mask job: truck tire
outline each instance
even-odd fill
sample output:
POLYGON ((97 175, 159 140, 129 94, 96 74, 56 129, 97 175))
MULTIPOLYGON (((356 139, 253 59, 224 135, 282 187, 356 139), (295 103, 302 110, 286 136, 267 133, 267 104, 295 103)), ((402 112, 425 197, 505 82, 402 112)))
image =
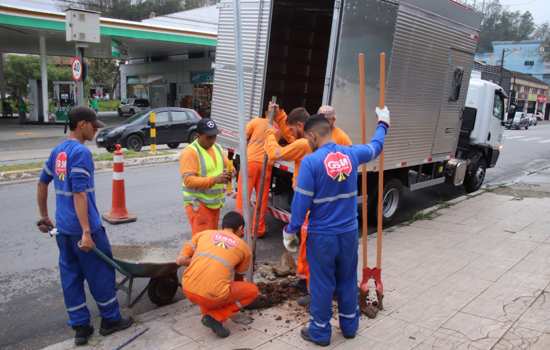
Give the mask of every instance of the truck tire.
MULTIPOLYGON (((388 225, 392 224, 396 218, 402 201, 403 187, 401 181, 397 178, 390 178, 384 183, 383 212, 383 224, 388 225)), ((374 223, 377 222, 377 212, 378 190, 377 183, 375 190, 370 192, 368 203, 368 211, 369 221, 374 223)))
POLYGON ((468 173, 464 181, 464 187, 467 193, 471 193, 476 191, 480 189, 483 184, 486 173, 487 163, 485 159, 481 157, 473 167, 468 173))
POLYGON ((177 149, 178 148, 180 143, 175 142, 173 143, 169 143, 167 144, 169 148, 173 149, 177 149))

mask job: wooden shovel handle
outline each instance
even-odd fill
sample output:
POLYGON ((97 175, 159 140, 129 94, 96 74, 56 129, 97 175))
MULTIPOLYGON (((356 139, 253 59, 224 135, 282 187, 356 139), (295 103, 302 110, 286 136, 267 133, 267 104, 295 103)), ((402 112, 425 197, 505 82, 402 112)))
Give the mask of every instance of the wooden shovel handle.
MULTIPOLYGON (((361 181, 362 195, 362 226, 361 230, 362 234, 362 240, 363 268, 368 267, 368 252, 367 239, 368 233, 367 210, 367 172, 366 163, 362 167, 362 177, 361 181)), ((359 74, 360 115, 362 132, 361 137, 362 144, 367 144, 366 137, 366 93, 365 70, 365 55, 361 52, 358 56, 359 74)))
MULTIPOLYGON (((377 254, 376 267, 381 270, 382 258, 382 247, 383 225, 383 207, 384 185, 384 152, 383 149, 379 157, 378 186, 378 196, 377 229, 377 254)), ((385 85, 386 77, 385 73, 386 69, 386 60, 385 53, 380 53, 380 70, 379 83, 380 87, 378 108, 384 108, 385 104, 385 85)))

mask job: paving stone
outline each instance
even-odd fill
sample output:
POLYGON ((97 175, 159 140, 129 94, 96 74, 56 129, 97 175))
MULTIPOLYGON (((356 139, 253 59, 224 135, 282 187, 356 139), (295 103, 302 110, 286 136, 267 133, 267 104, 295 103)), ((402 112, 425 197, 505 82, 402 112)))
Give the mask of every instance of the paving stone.
POLYGON ((420 343, 433 333, 433 331, 419 326, 413 323, 407 322, 390 316, 374 325, 374 326, 360 332, 360 335, 388 345, 392 348, 399 349, 409 349, 420 343))
POLYGON ((517 323, 517 326, 534 330, 547 333, 550 333, 550 293, 545 292, 540 295, 519 320, 517 323))
POLYGON ((550 334, 545 334, 541 332, 515 326, 507 332, 504 335, 495 345, 493 349, 496 350, 536 350, 550 349, 550 334))
POLYGON ((413 348, 415 350, 447 350, 451 349, 456 350, 480 350, 484 348, 478 347, 472 340, 461 334, 457 332, 444 329, 439 329, 430 336, 424 341, 413 348))
POLYGON ((444 329, 456 332, 457 334, 465 337, 472 342, 471 344, 480 349, 490 349, 501 337, 507 330, 511 326, 512 322, 501 322, 464 313, 459 312, 441 326, 444 329))
MULTIPOLYGON (((372 339, 372 337, 366 336, 362 336, 358 335, 353 339, 349 339, 342 343, 334 347, 335 350, 366 350, 364 349, 373 350, 398 350, 390 344, 380 342, 376 340, 372 339)), ((401 349, 406 350, 405 347, 401 349)))
MULTIPOLYGON (((277 339, 298 349, 307 350, 318 350, 319 346, 307 341, 303 340, 300 335, 301 327, 299 327, 287 333, 277 338, 277 339)), ((347 341, 341 334, 341 333, 333 328, 332 331, 332 336, 330 345, 326 347, 323 347, 323 349, 333 349, 337 346, 347 341)))
POLYGON ((275 340, 271 340, 264 344, 254 349, 261 350, 292 350, 297 349, 296 347, 277 339, 273 339, 275 340))
POLYGON ((458 311, 457 308, 448 305, 441 301, 435 301, 432 303, 427 303, 427 299, 421 300, 416 300, 400 308, 393 313, 392 316, 401 320, 413 323, 424 328, 430 329, 435 331, 458 311))

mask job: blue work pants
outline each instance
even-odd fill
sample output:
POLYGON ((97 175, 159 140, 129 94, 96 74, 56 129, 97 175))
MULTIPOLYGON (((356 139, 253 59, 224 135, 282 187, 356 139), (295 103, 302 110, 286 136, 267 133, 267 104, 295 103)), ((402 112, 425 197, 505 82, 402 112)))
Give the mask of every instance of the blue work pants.
POLYGON ((331 324, 333 295, 337 295, 340 328, 345 336, 352 336, 356 334, 358 328, 359 318, 357 276, 358 252, 358 240, 357 231, 333 235, 309 233, 307 240, 307 258, 310 268, 310 288, 311 300, 310 307, 311 321, 309 325, 309 334, 317 342, 330 342, 331 336, 331 324))
MULTIPOLYGON (((71 327, 90 324, 90 313, 87 307, 84 286, 85 279, 92 295, 96 302, 102 318, 108 320, 117 320, 121 318, 116 292, 115 272, 113 268, 98 257, 93 251, 85 252, 78 247, 78 242, 82 236, 68 235, 61 233, 55 236, 59 250, 59 267, 64 299, 69 318, 69 323, 71 327)), ((106 255, 112 258, 111 246, 103 227, 91 235, 96 247, 106 255)))

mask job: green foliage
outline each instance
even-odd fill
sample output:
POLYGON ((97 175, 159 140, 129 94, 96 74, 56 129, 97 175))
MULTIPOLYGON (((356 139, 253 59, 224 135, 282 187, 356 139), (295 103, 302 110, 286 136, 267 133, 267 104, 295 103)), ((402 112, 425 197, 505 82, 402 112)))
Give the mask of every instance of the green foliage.
POLYGON ((118 68, 115 60, 112 59, 92 58, 87 60, 89 69, 88 70, 88 76, 92 84, 100 84, 105 86, 109 88, 109 91, 113 91, 118 77, 118 68))
POLYGON ((100 108, 98 108, 100 112, 109 111, 116 111, 120 104, 120 101, 118 100, 100 100, 98 106, 100 108))
POLYGON ((534 22, 532 15, 529 11, 523 12, 505 10, 498 0, 494 0, 484 7, 485 9, 481 29, 480 42, 478 46, 478 52, 491 52, 493 48, 491 43, 494 41, 517 41, 530 39, 536 28, 534 22))
POLYGON ((138 21, 144 19, 154 16, 159 16, 182 11, 186 9, 203 6, 211 2, 208 0, 193 0, 189 1, 175 0, 144 0, 140 1, 122 0, 87 0, 83 2, 88 9, 99 11, 103 17, 107 17, 121 19, 138 21))
POLYGON ((545 22, 537 27, 533 35, 533 38, 539 40, 543 40, 544 42, 543 46, 545 47, 545 52, 544 57, 545 61, 550 61, 550 22, 545 22))
MULTIPOLYGON (((18 96, 27 94, 27 86, 29 79, 40 79, 40 66, 39 57, 27 55, 23 56, 19 55, 7 55, 4 67, 4 71, 7 87, 12 93, 18 96)), ((47 66, 49 86, 49 90, 52 91, 53 87, 53 81, 67 81, 71 80, 71 72, 69 67, 59 67, 49 63, 47 66)))

